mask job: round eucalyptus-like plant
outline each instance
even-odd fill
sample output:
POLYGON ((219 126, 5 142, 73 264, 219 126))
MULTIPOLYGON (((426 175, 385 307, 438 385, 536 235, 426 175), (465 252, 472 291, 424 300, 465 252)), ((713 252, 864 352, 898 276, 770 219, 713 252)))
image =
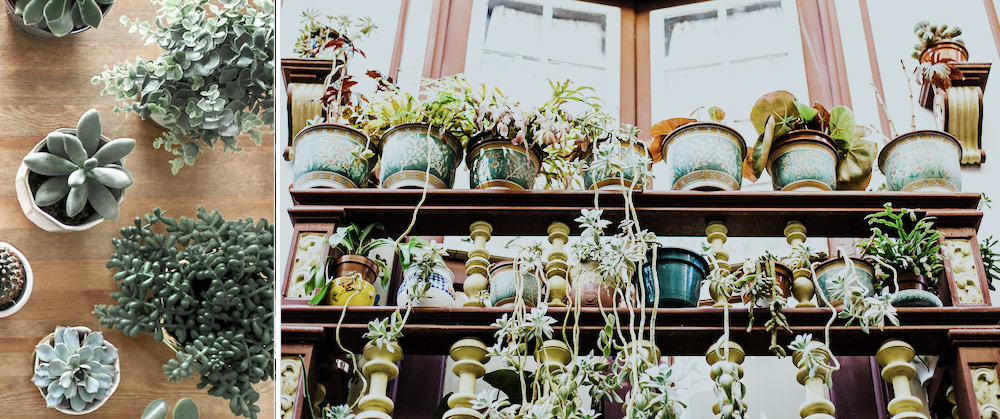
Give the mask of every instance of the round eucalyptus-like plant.
POLYGON ((273 129, 274 113, 274 2, 269 0, 151 0, 161 6, 154 22, 122 20, 131 32, 138 32, 147 42, 159 45, 165 52, 154 60, 139 59, 109 67, 92 79, 92 83, 105 85, 101 93, 115 95, 118 99, 129 100, 115 111, 132 111, 143 118, 156 118, 168 131, 153 142, 154 147, 167 150, 177 157, 171 160, 174 175, 185 165, 193 165, 201 152, 221 142, 225 151, 240 152, 238 136, 246 133, 259 146, 265 133, 273 129))
POLYGON ((77 29, 88 27, 99 27, 103 19, 102 6, 109 7, 113 4, 115 0, 15 0, 14 9, 16 15, 21 17, 26 24, 35 26, 41 29, 47 30, 57 37, 62 37, 77 29))

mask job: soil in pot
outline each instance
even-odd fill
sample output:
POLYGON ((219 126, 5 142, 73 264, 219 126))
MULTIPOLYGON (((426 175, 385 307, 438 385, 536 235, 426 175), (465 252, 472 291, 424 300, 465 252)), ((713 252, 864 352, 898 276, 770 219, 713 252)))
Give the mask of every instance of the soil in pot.
MULTIPOLYGON (((69 216, 66 211, 66 207, 67 195, 54 204, 39 208, 50 215, 63 224, 71 226, 78 226, 94 220, 99 216, 88 201, 81 212, 74 216, 69 216)), ((33 199, 38 189, 49 177, 37 174, 28 170, 28 181, 33 199)))

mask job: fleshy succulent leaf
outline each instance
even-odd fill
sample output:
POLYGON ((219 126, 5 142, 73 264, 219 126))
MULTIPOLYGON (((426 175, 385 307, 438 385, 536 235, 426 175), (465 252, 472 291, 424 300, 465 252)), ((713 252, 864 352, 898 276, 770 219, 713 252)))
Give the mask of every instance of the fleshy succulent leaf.
POLYGON ((141 419, 165 419, 167 415, 168 411, 168 405, 164 399, 157 399, 149 403, 141 415, 141 419))
POLYGON ((99 146, 101 138, 102 127, 98 111, 95 109, 90 109, 83 114, 77 124, 77 136, 87 152, 87 156, 93 156, 96 152, 99 146))
POLYGON ((122 189, 132 185, 132 178, 123 170, 113 168, 97 167, 92 170, 91 172, 94 179, 101 184, 110 188, 122 189))
POLYGON ((25 157, 23 161, 29 170, 43 176, 66 176, 78 169, 78 167, 70 161, 66 159, 50 153, 32 153, 25 157))
POLYGON ((105 165, 115 163, 123 158, 134 150, 136 143, 134 139, 128 138, 120 138, 111 141, 105 144, 93 154, 94 159, 95 157, 100 165, 105 165))
POLYGON ((52 177, 42 183, 36 192, 34 198, 37 206, 43 207, 55 204, 69 193, 70 188, 67 182, 67 177, 52 177))
POLYGON ((110 220, 117 220, 119 215, 119 209, 117 201, 107 187, 96 182, 87 182, 87 198, 92 208, 103 217, 110 220))
POLYGON ((71 189, 68 195, 67 202, 67 215, 71 216, 75 216, 81 212, 85 206, 88 198, 88 188, 84 187, 71 188, 71 189))

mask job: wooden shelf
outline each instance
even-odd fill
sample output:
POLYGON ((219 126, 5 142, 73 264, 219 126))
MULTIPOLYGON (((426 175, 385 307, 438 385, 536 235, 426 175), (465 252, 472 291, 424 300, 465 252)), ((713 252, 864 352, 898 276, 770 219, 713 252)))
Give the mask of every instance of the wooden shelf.
MULTIPOLYGON (((654 191, 635 193, 633 200, 643 227, 664 236, 702 236, 706 225, 712 221, 724 221, 731 236, 765 237, 782 236, 786 221, 798 220, 806 226, 811 237, 865 237, 871 232, 863 216, 882 210, 884 203, 890 202, 897 208, 915 209, 918 213, 937 217, 936 226, 943 228, 978 229, 983 214, 978 209, 980 193, 943 194, 919 194, 900 192, 710 192, 654 191)), ((484 190, 430 190, 422 207, 411 235, 468 235, 469 224, 484 219, 493 225, 495 235, 544 235, 547 227, 553 220, 570 224, 574 234, 579 233, 573 220, 580 215, 580 209, 594 207, 593 191, 558 191, 540 190, 518 191, 484 190)), ((417 190, 351 189, 290 189, 294 206, 287 211, 294 223, 383 223, 389 233, 401 233, 409 223, 422 192, 417 190)), ((602 192, 599 201, 607 219, 615 221, 624 215, 624 201, 619 192, 602 192)))

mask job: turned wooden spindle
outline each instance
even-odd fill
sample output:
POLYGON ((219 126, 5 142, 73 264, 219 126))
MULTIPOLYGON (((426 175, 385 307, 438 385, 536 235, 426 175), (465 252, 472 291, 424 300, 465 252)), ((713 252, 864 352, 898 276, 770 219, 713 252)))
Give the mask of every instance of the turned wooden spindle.
POLYGON ((831 354, 824 343, 819 350, 821 366, 813 377, 809 377, 808 368, 804 365, 799 366, 802 360, 804 353, 797 350, 792 353, 793 364, 799 367, 796 378, 798 382, 806 387, 806 400, 800 407, 799 415, 803 419, 834 419, 835 408, 833 403, 829 400, 829 390, 826 386, 826 381, 831 369, 824 367, 831 360, 831 354))
MULTIPOLYGON (((723 365, 727 364, 737 372, 737 377, 741 379, 745 373, 742 364, 745 359, 745 352, 741 346, 735 342, 730 341, 726 341, 728 348, 728 357, 724 359, 725 350, 719 348, 719 343, 717 342, 710 347, 706 354, 706 360, 710 367, 710 374, 712 381, 716 380, 715 368, 717 364, 723 365)), ((721 408, 717 401, 712 408, 716 418, 721 418, 721 408)), ((739 381, 732 383, 734 388, 742 388, 742 383, 739 381)), ((748 407, 744 401, 742 405, 744 412, 748 407)))
POLYGON ((459 377, 458 390, 448 400, 449 410, 444 414, 443 419, 483 419, 483 414, 471 408, 472 402, 476 397, 476 381, 486 373, 484 363, 487 357, 487 348, 483 342, 475 338, 463 338, 451 346, 450 355, 455 362, 452 371, 459 377))
MULTIPOLYGON (((815 307, 816 303, 813 300, 815 289, 811 276, 810 270, 805 268, 798 268, 793 271, 793 275, 792 294, 796 301, 798 307, 815 307)), ((784 233, 787 243, 793 247, 799 246, 806 241, 806 229, 804 225, 797 221, 789 221, 784 229, 784 233)))
MULTIPOLYGON (((726 270, 727 272, 731 271, 731 266, 729 263, 729 254, 724 249, 724 244, 727 240, 727 236, 728 230, 722 222, 718 221, 714 221, 709 223, 705 230, 708 243, 710 244, 719 268, 726 270)), ((711 297, 714 301, 713 307, 725 307, 728 303, 726 296, 711 286, 709 290, 711 297)))
POLYGON ((490 264, 490 254, 486 247, 486 243, 490 239, 492 231, 492 227, 487 221, 476 221, 470 225, 470 236, 473 240, 473 248, 468 254, 468 259, 466 263, 466 272, 467 276, 463 288, 468 298, 464 306, 475 307, 482 307, 486 305, 481 295, 482 291, 486 289, 488 285, 487 277, 490 264))
POLYGON ((567 282, 566 278, 568 269, 568 253, 563 249, 568 240, 569 226, 561 222, 554 222, 546 229, 549 235, 548 240, 552 245, 552 249, 548 256, 545 268, 546 277, 548 282, 549 306, 558 307, 565 306, 565 302, 567 290, 567 282))
POLYGON ((398 376, 398 368, 396 364, 401 360, 403 355, 401 347, 395 342, 391 343, 389 347, 380 348, 370 341, 364 348, 362 353, 367 361, 362 368, 363 374, 368 378, 369 386, 369 393, 360 399, 359 406, 362 410, 355 418, 360 419, 391 419, 390 414, 394 407, 393 401, 386 396, 388 382, 398 376))
POLYGON ((894 398, 888 403, 888 410, 893 419, 928 419, 928 416, 921 413, 924 407, 922 401, 911 393, 910 381, 916 374, 916 369, 912 362, 915 356, 914 348, 907 343, 900 340, 888 340, 878 350, 876 354, 876 360, 883 368, 881 372, 881 377, 892 385, 894 398))

